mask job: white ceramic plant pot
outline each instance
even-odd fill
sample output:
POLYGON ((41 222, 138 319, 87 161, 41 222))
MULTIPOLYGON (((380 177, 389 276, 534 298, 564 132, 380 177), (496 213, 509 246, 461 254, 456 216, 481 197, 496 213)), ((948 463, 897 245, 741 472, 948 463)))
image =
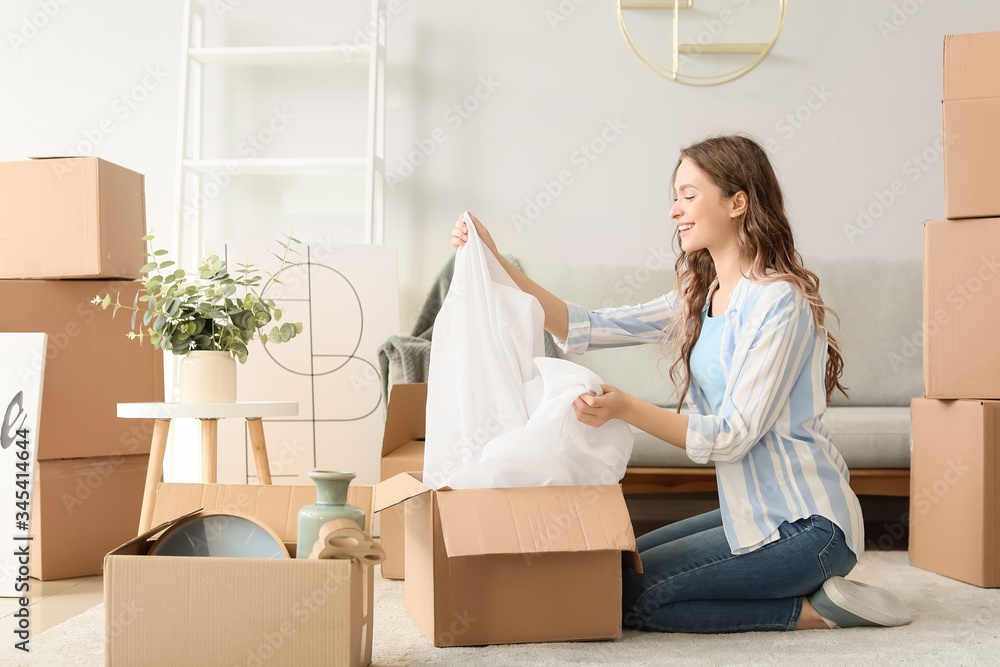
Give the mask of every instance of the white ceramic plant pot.
POLYGON ((236 385, 236 376, 237 362, 229 352, 221 351, 203 351, 195 350, 187 353, 181 361, 180 370, 180 403, 232 403, 236 401, 237 392, 236 385))

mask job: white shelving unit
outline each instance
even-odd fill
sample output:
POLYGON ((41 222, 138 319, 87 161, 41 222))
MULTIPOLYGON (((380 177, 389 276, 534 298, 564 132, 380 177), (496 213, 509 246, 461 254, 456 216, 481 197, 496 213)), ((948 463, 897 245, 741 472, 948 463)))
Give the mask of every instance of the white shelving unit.
MULTIPOLYGON (((236 168, 241 174, 253 175, 353 174, 368 167, 368 159, 364 157, 353 158, 294 158, 214 159, 187 159, 183 161, 183 169, 189 173, 193 172, 203 174, 223 171, 229 168, 236 168)), ((369 239, 368 242, 379 242, 369 239)))
POLYGON ((371 0, 371 18, 375 33, 366 47, 353 44, 245 47, 205 46, 206 7, 202 0, 185 0, 183 23, 181 79, 174 207, 174 242, 180 267, 198 261, 203 237, 203 217, 199 207, 187 205, 192 193, 200 192, 203 178, 214 173, 229 172, 233 177, 259 175, 287 176, 322 175, 332 178, 365 176, 363 239, 367 243, 382 243, 384 238, 384 117, 385 21, 384 0, 371 0), (368 65, 368 96, 366 137, 367 149, 364 155, 292 158, 203 158, 202 151, 204 67, 209 66, 315 66, 338 67, 368 65))
MULTIPOLYGON (((370 19, 375 31, 366 45, 346 44, 243 47, 209 46, 205 44, 207 7, 204 0, 184 0, 175 192, 173 212, 174 227, 173 242, 179 266, 190 269, 199 261, 204 234, 202 209, 188 204, 202 189, 204 179, 226 171, 233 179, 243 176, 320 176, 335 179, 365 177, 363 241, 370 244, 381 244, 384 238, 384 150, 385 14, 384 0, 370 0, 370 19), (207 158, 203 157, 204 79, 206 66, 259 67, 276 66, 327 67, 329 68, 366 66, 368 70, 367 85, 367 127, 358 129, 366 134, 366 151, 364 155, 350 155, 292 158, 207 158)), ((173 388, 178 386, 179 362, 173 358, 168 374, 173 388)), ((176 400, 168 387, 167 400, 176 400)))
POLYGON ((187 51, 191 59, 200 64, 250 65, 328 65, 369 61, 371 50, 349 45, 334 45, 332 46, 292 46, 270 47, 192 47, 187 51))

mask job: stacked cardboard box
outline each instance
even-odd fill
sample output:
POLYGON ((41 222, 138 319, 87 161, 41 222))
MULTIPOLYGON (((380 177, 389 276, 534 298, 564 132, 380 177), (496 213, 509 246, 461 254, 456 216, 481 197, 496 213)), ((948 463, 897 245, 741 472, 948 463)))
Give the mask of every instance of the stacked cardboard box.
POLYGON ((997 336, 1000 318, 1000 174, 1000 32, 946 36, 944 44, 944 97, 942 105, 945 203, 946 220, 926 221, 923 228, 924 259, 923 324, 924 398, 912 399, 912 424, 910 556, 913 565, 980 586, 1000 587, 1000 494, 995 489, 1000 480, 1000 340, 997 336))
POLYGON ((1000 191, 997 187, 1000 167, 997 157, 1000 152, 1000 32, 945 36, 944 45, 944 81, 942 111, 944 146, 944 184, 945 217, 949 219, 984 218, 1000 215, 1000 191))
POLYGON ((127 339, 129 317, 115 318, 89 302, 98 294, 121 294, 121 302, 131 304, 140 286, 145 215, 142 175, 97 158, 76 158, 0 162, 0 332, 44 332, 48 334, 31 512, 32 549, 30 575, 40 579, 54 579, 100 573, 104 554, 136 533, 153 424, 116 418, 116 403, 163 400, 162 353, 127 339))

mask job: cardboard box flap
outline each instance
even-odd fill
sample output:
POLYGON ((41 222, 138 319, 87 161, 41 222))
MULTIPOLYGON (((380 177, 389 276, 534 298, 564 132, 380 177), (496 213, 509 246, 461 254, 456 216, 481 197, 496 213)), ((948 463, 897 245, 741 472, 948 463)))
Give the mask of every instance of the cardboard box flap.
POLYGON ((108 555, 120 554, 121 555, 138 555, 146 553, 146 544, 150 538, 174 524, 191 516, 202 510, 204 508, 199 508, 185 514, 164 522, 130 540, 124 544, 111 551, 108 555))
POLYGON ((378 512, 403 502, 408 499, 429 491, 429 487, 425 486, 415 475, 408 473, 400 473, 380 483, 374 487, 374 512, 378 512))
POLYGON ((635 538, 621 488, 616 485, 565 486, 447 491, 438 491, 437 498, 445 547, 449 556, 455 557, 494 554, 522 554, 551 552, 614 551, 636 551, 635 538))
MULTIPOLYGON (((239 485, 163 483, 158 486, 153 512, 153 522, 168 520, 197 508, 226 511, 250 516, 262 522, 274 531, 284 543, 296 542, 298 513, 301 508, 316 502, 316 492, 314 486, 266 485, 255 486, 239 485)), ((348 502, 364 510, 368 518, 372 516, 372 487, 350 485, 348 492, 348 502)), ((370 535, 371 525, 369 520, 366 532, 370 535)))
POLYGON ((387 410, 381 456, 385 456, 410 441, 423 440, 425 436, 427 383, 417 383, 415 384, 401 384, 393 385, 387 410))
POLYGON ((943 97, 945 101, 994 97, 1000 96, 1000 32, 946 35, 944 39, 944 61, 943 68, 944 78, 943 97))

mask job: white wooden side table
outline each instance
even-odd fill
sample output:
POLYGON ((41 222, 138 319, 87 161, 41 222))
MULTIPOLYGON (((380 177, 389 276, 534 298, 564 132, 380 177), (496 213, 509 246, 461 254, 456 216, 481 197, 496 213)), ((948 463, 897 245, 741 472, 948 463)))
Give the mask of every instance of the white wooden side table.
POLYGON ((271 484, 270 473, 261 418, 296 416, 298 412, 298 402, 246 402, 203 404, 162 403, 119 403, 117 412, 118 418, 138 418, 155 420, 141 512, 138 534, 148 531, 151 527, 153 505, 157 486, 162 473, 164 454, 171 420, 175 418, 193 418, 201 420, 202 478, 203 483, 215 483, 217 475, 217 421, 222 418, 239 417, 245 418, 247 422, 258 480, 259 484, 271 484))

